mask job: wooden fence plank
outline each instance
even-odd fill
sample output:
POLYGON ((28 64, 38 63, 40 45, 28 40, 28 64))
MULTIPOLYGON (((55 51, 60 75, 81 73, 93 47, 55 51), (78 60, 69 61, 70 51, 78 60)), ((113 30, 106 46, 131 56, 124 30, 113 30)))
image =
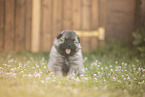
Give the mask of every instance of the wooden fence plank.
MULTIPOLYGON (((73 0, 73 1, 72 5, 73 3, 72 7, 73 5, 72 10, 73 11, 72 14, 73 12, 72 17, 72 30, 75 30, 73 31, 77 30, 81 30, 81 25, 82 15, 81 17, 82 13, 81 15, 82 11, 81 13, 82 9, 82 5, 81 7, 82 1, 83 0, 73 0)), ((81 46, 83 44, 82 39, 82 37, 80 37, 81 42, 81 46)))
POLYGON ((25 42, 24 37, 25 39, 24 35, 25 37, 24 31, 25 17, 25 0, 16 0, 16 14, 15 21, 16 19, 15 26, 15 49, 16 51, 23 50, 24 50, 25 46, 25 42))
POLYGON ((60 1, 56 0, 52 0, 54 1, 53 4, 53 23, 52 27, 53 29, 53 33, 52 38, 53 36, 52 41, 54 41, 54 39, 55 39, 57 35, 61 33, 63 29, 62 28, 63 23, 62 18, 62 8, 63 8, 62 4, 63 2, 62 1, 64 0, 58 0, 60 1))
POLYGON ((68 30, 72 29, 72 10, 71 3, 72 5, 72 0, 64 0, 64 1, 63 5, 64 3, 63 10, 63 30, 68 30))
MULTIPOLYGON (((91 26, 92 30, 97 30, 99 26, 99 1, 97 0, 92 0, 92 10, 91 8, 92 12, 91 10, 92 14, 91 12, 92 19, 91 24, 92 28, 91 26)), ((98 45, 98 38, 96 37, 92 37, 90 43, 91 41, 90 45, 91 43, 91 50, 93 50, 97 49, 98 45)))
POLYGON ((5 0, 5 36, 4 43, 5 41, 4 47, 5 45, 4 49, 7 51, 10 50, 14 50, 14 10, 15 2, 14 1, 16 0, 5 0))
POLYGON ((57 14, 58 10, 58 8, 57 10, 59 3, 58 5, 58 1, 57 0, 53 0, 53 12, 52 16, 53 14, 52 18, 53 16, 52 21, 52 25, 53 31, 52 36, 52 40, 53 42, 57 34, 57 18, 58 12, 57 14))
POLYGON ((52 11, 52 0, 44 0, 40 1, 42 2, 42 10, 41 8, 42 14, 42 15, 41 19, 42 17, 41 22, 41 42, 40 46, 41 44, 41 49, 39 49, 43 52, 48 52, 46 51, 50 50, 52 43, 51 38, 52 30, 52 26, 51 28, 52 24, 52 13, 51 15, 52 11))
POLYGON ((38 52, 40 49, 40 26, 41 12, 41 0, 32 0, 32 34, 31 39, 32 37, 31 43, 32 41, 31 46, 31 50, 34 52, 38 52))
POLYGON ((140 22, 141 26, 144 26, 145 24, 145 0, 141 0, 141 10, 140 8, 141 12, 140 15, 141 13, 141 24, 140 22))
POLYGON ((26 13, 25 18, 25 49, 27 50, 31 50, 31 30, 32 16, 32 0, 26 0, 25 3, 26 1, 25 10, 25 15, 26 13))
POLYGON ((99 11, 100 15, 100 22, 99 20, 100 24, 99 26, 104 27, 106 26, 106 3, 107 5, 106 0, 100 0, 100 4, 99 2, 100 8, 99 6, 100 10, 99 8, 100 12, 99 11))
MULTIPOLYGON (((62 18, 63 14, 63 0, 57 0, 58 3, 57 8, 57 24, 55 30, 56 28, 56 31, 57 35, 61 33, 63 29, 63 21, 62 23, 63 16, 62 18)), ((56 37, 56 36, 55 35, 55 37, 56 37)))
POLYGON ((4 5, 4 0, 0 0, 0 51, 3 51, 4 49, 4 7, 5 3, 4 5))
POLYGON ((72 7, 72 29, 75 30, 80 30, 81 29, 81 25, 80 27, 81 23, 81 13, 80 15, 81 11, 81 0, 73 0, 72 7))
MULTIPOLYGON (((90 0, 82 0, 82 25, 81 23, 82 27, 82 30, 89 31, 87 30, 91 30, 91 25, 90 27, 91 21, 90 23, 91 19, 91 6, 90 8, 91 5, 90 0)), ((82 43, 83 51, 86 52, 90 50, 90 39, 88 38, 82 38, 82 43)))

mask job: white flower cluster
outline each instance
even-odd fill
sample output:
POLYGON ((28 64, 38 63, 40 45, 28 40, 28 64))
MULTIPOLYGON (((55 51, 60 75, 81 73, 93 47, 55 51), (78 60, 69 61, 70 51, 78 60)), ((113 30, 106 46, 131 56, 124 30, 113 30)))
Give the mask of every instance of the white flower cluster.
MULTIPOLYGON (((123 61, 120 65, 118 61, 117 62, 116 60, 114 64, 106 65, 102 65, 102 63, 97 60, 95 60, 95 61, 87 65, 85 69, 87 73, 86 74, 82 74, 76 78, 74 74, 68 78, 65 78, 65 80, 73 81, 78 82, 87 82, 91 81, 95 83, 106 83, 109 81, 120 83, 123 83, 127 85, 133 85, 130 83, 136 82, 140 85, 144 85, 145 84, 144 79, 145 81, 145 69, 141 67, 134 65, 130 65, 124 62, 123 61)), ((47 67, 47 63, 43 57, 40 61, 41 62, 34 61, 36 60, 32 57, 29 58, 29 60, 25 57, 22 59, 27 61, 23 62, 21 62, 21 61, 17 59, 13 59, 10 57, 8 57, 8 62, 0 66, 0 77, 2 77, 6 79, 11 78, 17 79, 20 78, 36 80, 36 79, 38 80, 43 84, 51 82, 58 82, 57 80, 61 80, 55 76, 53 72, 48 72, 47 67)), ((87 56, 86 58, 85 56, 84 61, 88 60, 87 56)), ((60 84, 62 82, 60 81, 59 81, 60 84)))

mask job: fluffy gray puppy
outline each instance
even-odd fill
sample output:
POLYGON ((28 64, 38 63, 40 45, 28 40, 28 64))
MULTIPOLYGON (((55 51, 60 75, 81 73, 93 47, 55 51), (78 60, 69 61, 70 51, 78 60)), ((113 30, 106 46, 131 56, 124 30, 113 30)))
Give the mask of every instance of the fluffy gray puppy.
POLYGON ((84 67, 83 65, 83 61, 81 48, 82 48, 80 44, 80 40, 76 33, 72 31, 68 30, 64 30, 66 31, 60 32, 62 33, 58 35, 54 41, 53 47, 51 49, 49 57, 48 68, 50 72, 54 72, 56 76, 64 76, 62 75, 68 76, 68 77, 73 75, 76 76, 79 74, 85 73, 84 67))

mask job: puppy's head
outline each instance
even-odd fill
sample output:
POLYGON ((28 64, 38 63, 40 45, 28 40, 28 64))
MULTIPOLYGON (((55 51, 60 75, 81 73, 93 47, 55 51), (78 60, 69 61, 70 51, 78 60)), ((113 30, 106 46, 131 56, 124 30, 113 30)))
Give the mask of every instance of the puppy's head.
POLYGON ((59 53, 65 56, 71 56, 75 54, 80 48, 81 50, 80 40, 76 33, 72 31, 68 30, 66 30, 64 31, 56 37, 55 42, 54 40, 54 44, 59 53))

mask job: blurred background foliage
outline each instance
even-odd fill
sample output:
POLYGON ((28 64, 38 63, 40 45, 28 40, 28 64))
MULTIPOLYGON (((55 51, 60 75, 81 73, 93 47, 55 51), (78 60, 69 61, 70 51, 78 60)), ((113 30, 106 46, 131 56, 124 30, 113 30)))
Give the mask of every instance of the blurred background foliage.
POLYGON ((133 31, 133 35, 134 39, 133 44, 136 48, 136 49, 139 53, 141 57, 145 57, 145 26, 143 27, 142 27, 138 29, 134 32, 133 31))

